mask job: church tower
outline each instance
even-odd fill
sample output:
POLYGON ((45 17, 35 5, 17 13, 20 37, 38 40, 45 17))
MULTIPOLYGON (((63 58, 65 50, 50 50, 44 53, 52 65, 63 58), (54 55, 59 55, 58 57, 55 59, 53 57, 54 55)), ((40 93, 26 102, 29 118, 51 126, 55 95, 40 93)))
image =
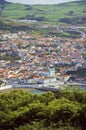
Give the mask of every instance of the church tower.
POLYGON ((55 69, 53 65, 52 64, 49 68, 49 76, 51 77, 55 77, 55 69))
POLYGON ((85 69, 86 69, 86 48, 84 48, 81 54, 82 54, 84 61, 82 65, 82 68, 85 69))

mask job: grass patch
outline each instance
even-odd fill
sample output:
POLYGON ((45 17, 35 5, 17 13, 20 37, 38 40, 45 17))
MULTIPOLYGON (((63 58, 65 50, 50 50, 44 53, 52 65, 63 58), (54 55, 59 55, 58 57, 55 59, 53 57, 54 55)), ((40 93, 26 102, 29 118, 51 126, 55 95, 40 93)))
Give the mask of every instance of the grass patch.
MULTIPOLYGON (((2 12, 2 16, 7 18, 10 19, 21 19, 19 18, 28 19, 35 19, 39 20, 40 17, 43 18, 42 21, 47 22, 52 22, 50 23, 54 22, 56 23, 60 22, 61 23, 65 21, 61 21, 61 19, 66 18, 72 19, 77 18, 86 17, 86 12, 85 14, 86 8, 86 1, 78 1, 76 2, 70 2, 61 4, 53 5, 27 5, 19 4, 11 3, 6 4, 2 12), (69 12, 73 12, 72 14, 69 12)), ((70 23, 72 23, 71 20, 70 23)), ((77 22, 78 24, 78 21, 77 22)))

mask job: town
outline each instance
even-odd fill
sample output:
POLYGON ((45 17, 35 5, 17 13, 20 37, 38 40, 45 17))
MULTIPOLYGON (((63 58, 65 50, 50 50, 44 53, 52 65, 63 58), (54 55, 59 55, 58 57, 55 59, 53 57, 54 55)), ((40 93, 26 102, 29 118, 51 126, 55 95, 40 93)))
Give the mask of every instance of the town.
POLYGON ((79 86, 83 89, 86 89, 86 36, 85 31, 86 33, 86 28, 81 26, 82 27, 75 26, 45 25, 44 24, 40 26, 39 27, 40 30, 44 29, 48 30, 52 27, 55 31, 51 33, 45 35, 41 33, 40 35, 36 33, 32 30, 32 32, 30 33, 23 31, 19 31, 15 33, 6 32, 0 31, 0 90, 7 88, 12 88, 10 87, 19 88, 25 87, 30 88, 37 88, 49 90, 60 89, 68 85, 71 86, 79 86))

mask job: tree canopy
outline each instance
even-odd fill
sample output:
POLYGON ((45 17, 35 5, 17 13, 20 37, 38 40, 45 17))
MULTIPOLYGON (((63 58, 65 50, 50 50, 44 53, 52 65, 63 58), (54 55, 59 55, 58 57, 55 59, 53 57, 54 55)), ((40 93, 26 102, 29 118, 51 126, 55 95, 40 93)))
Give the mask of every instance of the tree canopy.
POLYGON ((82 91, 78 89, 70 90, 72 89, 67 89, 63 90, 59 90, 55 92, 50 92, 50 91, 40 95, 33 95, 28 92, 29 91, 19 90, 14 90, 8 93, 0 93, 0 130, 40 130, 38 129, 47 130, 48 128, 52 130, 59 128, 57 129, 59 130, 64 130, 68 129, 73 130, 85 130, 86 122, 86 91, 82 91))

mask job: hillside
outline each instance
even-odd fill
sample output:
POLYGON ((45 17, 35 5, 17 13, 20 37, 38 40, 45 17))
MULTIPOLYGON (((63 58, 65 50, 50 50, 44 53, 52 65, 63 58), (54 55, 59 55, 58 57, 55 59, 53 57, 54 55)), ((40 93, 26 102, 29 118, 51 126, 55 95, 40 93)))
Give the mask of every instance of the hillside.
POLYGON ((34 20, 46 22, 62 23, 73 24, 82 24, 86 23, 86 1, 83 1, 71 2, 55 5, 26 5, 15 3, 17 4, 13 3, 8 3, 2 0, 1 0, 0 5, 0 7, 4 7, 0 10, 1 15, 0 17, 5 20, 6 19, 21 19, 34 20))
POLYGON ((2 9, 3 11, 5 6, 6 6, 7 2, 3 0, 0 0, 0 14, 2 13, 2 9))

